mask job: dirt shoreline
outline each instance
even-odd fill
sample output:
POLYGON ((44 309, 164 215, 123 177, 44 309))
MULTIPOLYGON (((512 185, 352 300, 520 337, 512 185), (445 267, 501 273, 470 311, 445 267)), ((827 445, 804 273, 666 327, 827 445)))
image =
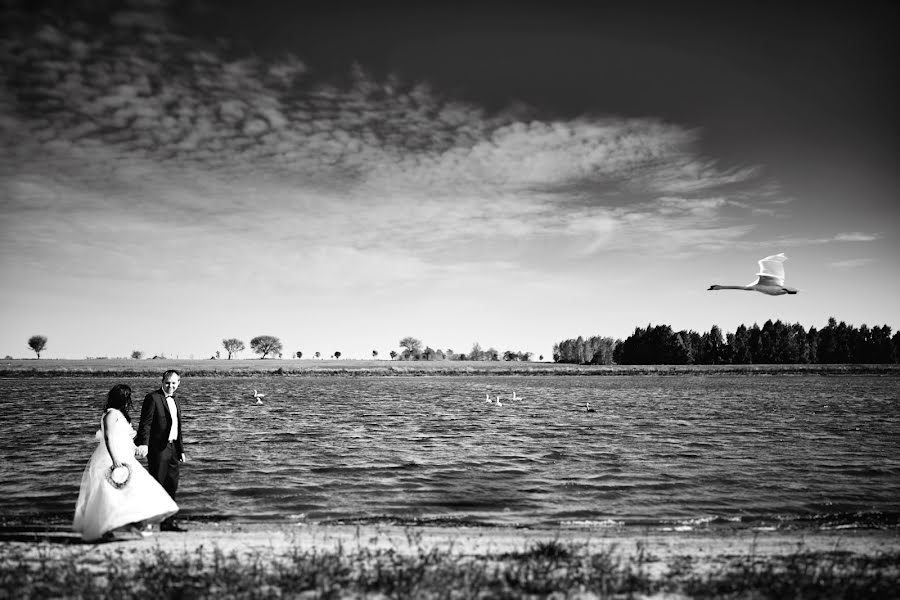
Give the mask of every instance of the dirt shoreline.
POLYGON ((185 533, 157 532, 145 539, 128 532, 117 533, 114 540, 97 543, 82 542, 79 536, 62 528, 19 527, 0 529, 0 558, 14 547, 30 552, 48 553, 55 559, 69 561, 90 554, 107 552, 150 553, 161 550, 168 553, 195 553, 218 549, 226 554, 257 554, 274 558, 295 549, 325 552, 368 550, 390 550, 403 555, 435 550, 453 555, 495 555, 526 551, 538 544, 558 543, 576 546, 587 552, 614 551, 624 557, 634 557, 638 552, 653 558, 650 562, 669 562, 673 557, 688 556, 707 561, 736 556, 784 556, 801 552, 825 553, 838 552, 868 556, 900 551, 900 530, 760 531, 745 529, 678 531, 603 529, 531 529, 466 526, 412 526, 385 524, 348 525, 221 523, 203 523, 189 522, 185 533))
POLYGON ((900 530, 761 531, 724 529, 691 531, 544 529, 460 526, 266 524, 226 522, 188 523, 186 533, 159 532, 146 539, 134 533, 121 533, 115 541, 83 543, 78 536, 57 526, 0 527, 0 598, 87 597, 284 598, 590 598, 732 598, 830 597, 888 598, 900 585, 900 530))

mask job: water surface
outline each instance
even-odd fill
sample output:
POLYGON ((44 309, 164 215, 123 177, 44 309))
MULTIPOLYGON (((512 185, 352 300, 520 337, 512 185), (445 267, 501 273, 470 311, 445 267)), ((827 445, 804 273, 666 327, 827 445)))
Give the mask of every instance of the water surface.
MULTIPOLYGON (((889 376, 697 376, 299 377, 248 377, 184 378, 179 391, 184 412, 186 453, 178 499, 185 519, 222 518, 309 522, 364 520, 540 526, 692 528, 713 525, 768 528, 897 527, 900 510, 900 378, 889 376), (251 398, 254 388, 267 395, 260 406, 251 398), (503 407, 485 403, 485 395, 500 396, 503 407), (588 401, 596 411, 583 410, 588 401)), ((141 397, 159 384, 157 378, 8 378, 0 381, 0 448, 2 484, 0 514, 70 516, 76 501, 81 472, 92 451, 106 392, 114 383, 129 383, 139 398, 133 414, 136 423, 141 397)))

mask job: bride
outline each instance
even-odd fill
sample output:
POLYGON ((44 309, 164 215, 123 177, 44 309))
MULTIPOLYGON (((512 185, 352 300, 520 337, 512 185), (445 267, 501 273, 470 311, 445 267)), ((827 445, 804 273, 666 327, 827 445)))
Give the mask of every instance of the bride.
POLYGON ((99 443, 83 473, 73 523, 73 530, 80 533, 85 541, 97 540, 116 529, 143 522, 147 524, 159 522, 177 512, 179 508, 163 488, 144 468, 135 457, 135 448, 132 439, 136 433, 131 425, 129 412, 132 406, 131 389, 128 385, 118 384, 108 392, 106 409, 101 421, 101 427, 96 436, 99 443))

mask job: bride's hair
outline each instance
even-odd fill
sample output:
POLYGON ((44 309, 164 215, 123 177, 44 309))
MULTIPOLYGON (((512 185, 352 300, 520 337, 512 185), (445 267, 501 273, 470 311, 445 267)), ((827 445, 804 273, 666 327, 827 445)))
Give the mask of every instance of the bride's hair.
POLYGON ((125 417, 128 422, 131 421, 129 412, 132 407, 132 390, 127 384, 117 384, 108 392, 106 409, 113 408, 119 410, 125 417))

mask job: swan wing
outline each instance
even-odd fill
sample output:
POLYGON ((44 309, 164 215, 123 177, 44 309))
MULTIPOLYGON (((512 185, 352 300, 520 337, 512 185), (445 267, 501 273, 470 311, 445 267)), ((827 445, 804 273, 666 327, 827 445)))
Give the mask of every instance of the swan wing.
POLYGON ((771 285, 776 285, 780 286, 784 285, 785 274, 783 263, 787 259, 782 252, 780 254, 769 256, 758 261, 759 266, 758 279, 754 284, 771 285))

